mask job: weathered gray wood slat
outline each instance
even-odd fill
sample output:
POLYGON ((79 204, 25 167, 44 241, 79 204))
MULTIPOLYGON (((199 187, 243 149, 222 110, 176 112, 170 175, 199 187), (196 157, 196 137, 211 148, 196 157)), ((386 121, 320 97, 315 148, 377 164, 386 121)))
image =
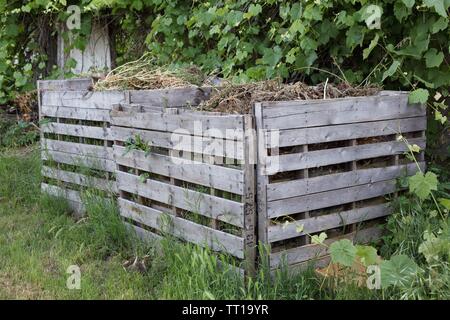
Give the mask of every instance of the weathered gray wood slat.
POLYGON ((143 112, 121 111, 116 109, 111 112, 111 123, 116 126, 137 128, 156 131, 173 132, 182 129, 196 136, 214 137, 242 141, 243 139, 243 130, 238 130, 242 127, 243 121, 243 115, 215 115, 199 114, 196 112, 185 111, 178 114, 173 114, 162 112, 143 112))
POLYGON ((73 136, 89 138, 104 140, 112 140, 111 132, 111 128, 80 125, 69 124, 52 122, 53 123, 49 123, 41 125, 41 130, 45 133, 52 133, 56 134, 73 136))
POLYGON ((42 150, 41 156, 43 160, 54 161, 60 163, 88 168, 110 172, 115 172, 116 166, 114 161, 102 159, 100 158, 77 154, 63 152, 52 150, 42 150))
MULTIPOLYGON (((266 159, 265 168, 261 174, 271 175, 280 172, 299 170, 307 168, 312 168, 366 159, 399 154, 409 151, 407 145, 401 141, 391 141, 387 142, 369 144, 329 149, 315 151, 311 151, 306 153, 298 153, 267 157, 266 159)), ((424 150, 426 144, 423 138, 408 139, 411 144, 416 144, 424 150)))
POLYGON ((271 225, 268 229, 268 242, 274 242, 279 241, 324 231, 331 229, 361 222, 386 216, 392 213, 392 209, 388 203, 387 203, 367 207, 354 209, 305 219, 294 221, 287 225, 271 225), (300 226, 303 226, 303 231, 299 233, 296 229, 300 226))
POLYGON ((93 80, 90 78, 79 78, 75 79, 55 80, 38 80, 39 90, 44 91, 79 91, 86 90, 86 91, 91 89, 93 85, 93 80))
POLYGON ((233 141, 215 138, 201 137, 187 135, 180 131, 175 133, 154 131, 150 131, 138 129, 118 127, 114 126, 112 130, 113 140, 126 142, 130 137, 131 138, 138 136, 151 146, 172 149, 181 151, 194 152, 200 154, 212 155, 241 160, 243 159, 244 150, 242 141, 233 141))
POLYGON ((267 148, 271 148, 292 146, 309 144, 330 142, 344 140, 363 138, 401 133, 420 131, 426 129, 426 116, 391 120, 369 122, 348 124, 296 129, 288 130, 281 130, 279 133, 279 141, 272 141, 269 137, 267 132, 265 138, 267 148))
POLYGON ((186 87, 182 88, 171 88, 167 89, 145 90, 130 91, 130 103, 140 103, 163 107, 166 108, 184 106, 197 105, 204 100, 208 99, 211 92, 211 88, 205 87, 200 88, 198 87, 186 87))
POLYGON ((182 218, 173 216, 158 210, 148 207, 123 199, 119 199, 120 211, 122 216, 143 224, 186 241, 203 246, 207 246, 216 251, 220 251, 225 252, 242 259, 244 258, 244 239, 240 237, 204 226, 182 218))
POLYGON ((41 117, 49 117, 71 119, 87 120, 91 121, 110 122, 110 111, 105 109, 91 109, 76 107, 69 107, 51 106, 41 105, 41 117))
POLYGON ((181 158, 175 158, 159 154, 153 153, 145 155, 145 152, 138 150, 132 150, 128 152, 125 147, 114 145, 114 157, 117 164, 165 176, 222 190, 236 194, 242 195, 244 191, 243 189, 244 179, 242 170, 224 167, 181 158))
POLYGON ((267 186, 269 183, 269 179, 267 175, 261 174, 264 171, 263 162, 264 164, 268 155, 268 150, 264 146, 264 137, 262 129, 264 120, 263 117, 263 109, 261 103, 255 103, 253 110, 255 117, 255 123, 257 138, 257 151, 256 174, 257 189, 256 187, 257 197, 256 196, 257 205, 257 210, 258 218, 257 222, 258 226, 258 240, 264 244, 268 243, 268 222, 269 220, 267 214, 267 186))
POLYGON ((134 232, 138 238, 145 242, 148 242, 154 244, 152 243, 160 241, 164 238, 163 237, 147 230, 136 225, 134 225, 125 221, 123 222, 125 226, 130 232, 134 232))
MULTIPOLYGON (((415 163, 405 165, 391 166, 378 168, 362 169, 347 172, 331 174, 307 179, 299 179, 267 184, 267 200, 272 201, 332 190, 344 188, 363 184, 376 182, 393 179, 414 174, 419 170, 415 163)), ((425 163, 421 162, 419 167, 423 170, 425 167, 425 163)))
POLYGON ((115 181, 109 181, 105 179, 89 176, 79 173, 62 170, 45 166, 43 166, 41 171, 43 176, 61 181, 75 184, 87 187, 115 193, 117 192, 115 181))
MULTIPOLYGON (((327 248, 321 245, 310 244, 300 247, 298 247, 270 254, 270 264, 271 268, 275 268, 280 267, 283 263, 287 263, 290 266, 295 264, 322 257, 328 254, 327 248)), ((334 238, 325 240, 325 244, 329 245, 336 240, 345 239, 349 239, 356 243, 367 243, 379 239, 382 234, 382 229, 376 226, 364 229, 334 238)))
POLYGON ((41 143, 43 150, 50 150, 62 152, 69 153, 97 158, 113 161, 113 149, 110 147, 101 146, 84 144, 71 142, 54 140, 48 139, 44 139, 41 143))
POLYGON ((131 193, 186 210, 215 219, 226 222, 239 227, 243 227, 244 223, 243 204, 233 201, 180 187, 157 181, 148 179, 143 184, 139 177, 134 175, 122 172, 116 172, 118 187, 119 190, 131 193))
POLYGON ((114 104, 126 103, 126 92, 122 91, 45 91, 43 92, 41 104, 45 106, 77 108, 92 109, 100 109, 111 110, 114 104))
POLYGON ((69 206, 74 212, 78 216, 82 214, 86 210, 83 203, 79 192, 74 190, 64 189, 60 187, 43 183, 42 182, 41 187, 42 192, 46 193, 52 196, 61 197, 67 200, 69 206))
POLYGON ((256 177, 254 167, 257 152, 256 137, 254 129, 253 117, 249 115, 245 115, 243 127, 243 131, 245 131, 243 171, 244 173, 244 194, 241 201, 244 203, 244 226, 243 235, 245 243, 245 262, 247 275, 254 276, 256 272, 257 243, 256 224, 256 213, 257 215, 255 200, 256 202, 256 177))
POLYGON ((274 218, 291 214, 320 209, 358 201, 377 197, 392 193, 396 191, 396 180, 387 180, 378 182, 365 184, 341 189, 301 196, 268 202, 267 209, 269 218, 274 218))
POLYGON ((426 115, 426 110, 424 106, 420 105, 407 105, 407 95, 403 96, 380 96, 357 98, 359 97, 344 99, 334 99, 326 101, 320 100, 315 101, 301 102, 297 105, 283 106, 283 102, 278 104, 282 107, 266 107, 264 110, 264 129, 279 129, 279 130, 341 124, 385 120, 411 117, 422 116, 426 115))

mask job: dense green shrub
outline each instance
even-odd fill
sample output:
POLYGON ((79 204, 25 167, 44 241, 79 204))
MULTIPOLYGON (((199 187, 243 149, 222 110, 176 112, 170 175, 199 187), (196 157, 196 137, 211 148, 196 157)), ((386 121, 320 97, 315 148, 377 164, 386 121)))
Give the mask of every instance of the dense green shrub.
MULTIPOLYGON (((327 80, 347 81, 354 84, 381 83, 388 89, 415 90, 411 97, 413 102, 429 102, 430 112, 440 124, 448 127, 443 100, 447 97, 450 84, 449 47, 449 14, 450 0, 384 0, 380 1, 356 0, 329 1, 229 0, 196 1, 182 0, 51 0, 16 1, 8 4, 3 0, 0 7, 0 103, 4 102, 20 91, 30 88, 38 76, 59 75, 61 71, 55 72, 47 65, 50 58, 42 47, 44 35, 49 34, 48 30, 61 30, 56 24, 67 19, 66 7, 71 4, 78 4, 82 11, 81 27, 74 34, 73 47, 84 49, 93 17, 102 17, 113 32, 113 43, 119 64, 135 58, 145 51, 152 52, 161 63, 195 63, 208 72, 214 72, 237 81, 245 81, 281 77, 287 80, 301 80, 311 83, 327 80)), ((433 136, 440 136, 443 126, 433 126, 433 136)))

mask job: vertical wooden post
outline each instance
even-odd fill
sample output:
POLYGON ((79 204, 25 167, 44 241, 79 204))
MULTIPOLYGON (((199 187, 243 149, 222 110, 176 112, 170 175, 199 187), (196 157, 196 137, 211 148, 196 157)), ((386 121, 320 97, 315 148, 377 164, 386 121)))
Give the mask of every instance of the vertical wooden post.
MULTIPOLYGON (((307 168, 303 170, 303 179, 308 179, 309 177, 309 172, 308 168, 307 168)), ((305 235, 304 238, 305 245, 311 243, 310 238, 308 235, 305 235)), ((310 214, 309 211, 306 211, 304 214, 304 219, 306 219, 310 218, 310 214)), ((303 153, 307 153, 308 151, 308 145, 303 145, 303 153)))
MULTIPOLYGON (((263 161, 267 158, 268 154, 266 149, 263 122, 263 107, 261 103, 255 103, 253 111, 255 120, 256 140, 255 146, 256 148, 256 186, 257 184, 256 193, 257 215, 257 243, 268 247, 268 253, 265 249, 263 253, 264 254, 270 255, 270 249, 268 241, 268 226, 269 222, 267 214, 267 186, 269 181, 268 177, 265 173, 263 161)), ((265 259, 268 257, 259 257, 265 259)))
MULTIPOLYGON (((352 161, 351 165, 351 169, 353 172, 357 171, 357 161, 352 161)), ((355 223, 351 224, 350 229, 351 232, 355 232, 357 228, 356 225, 357 224, 353 224, 355 223)), ((356 139, 352 139, 350 143, 351 146, 357 146, 357 144, 358 144, 356 139)), ((353 202, 352 205, 352 209, 356 209, 356 202, 353 202)))
POLYGON ((243 198, 244 204, 244 235, 245 246, 246 276, 254 276, 256 272, 256 248, 257 244, 256 233, 256 213, 255 200, 256 196, 255 192, 256 186, 255 167, 254 162, 256 150, 256 144, 254 130, 253 117, 250 115, 244 115, 243 134, 244 132, 244 160, 243 164, 244 176, 244 194, 243 198))

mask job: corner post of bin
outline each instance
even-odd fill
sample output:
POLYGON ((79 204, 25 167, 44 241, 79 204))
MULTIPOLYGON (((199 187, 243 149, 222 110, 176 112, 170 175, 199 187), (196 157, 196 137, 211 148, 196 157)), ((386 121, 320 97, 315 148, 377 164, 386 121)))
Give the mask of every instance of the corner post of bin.
MULTIPOLYGON (((263 118, 263 111, 264 105, 259 102, 254 104, 253 113, 255 119, 256 141, 256 178, 257 190, 256 194, 258 230, 257 229, 258 239, 258 244, 266 246, 268 243, 268 234, 267 199, 267 194, 268 177, 265 173, 265 169, 264 167, 265 161, 268 155, 265 145, 265 140, 263 118)), ((265 249, 258 253, 264 255, 269 254, 265 249)), ((267 257, 259 257, 261 261, 267 257)))
POLYGON ((244 161, 243 165, 244 179, 244 194, 243 198, 244 208, 244 227, 245 261, 245 273, 246 277, 253 277, 256 273, 256 262, 257 240, 256 228, 257 218, 256 219, 257 212, 255 203, 256 201, 256 181, 255 168, 256 146, 256 141, 254 120, 252 115, 243 115, 244 152, 244 161))

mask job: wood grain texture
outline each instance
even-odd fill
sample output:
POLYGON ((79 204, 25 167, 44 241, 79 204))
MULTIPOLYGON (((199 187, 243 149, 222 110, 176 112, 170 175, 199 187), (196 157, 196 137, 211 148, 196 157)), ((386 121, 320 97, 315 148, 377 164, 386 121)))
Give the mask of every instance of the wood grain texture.
POLYGON ((279 141, 272 141, 266 133, 265 139, 267 148, 271 148, 292 146, 310 144, 331 142, 335 141, 355 139, 396 134, 397 133, 404 133, 426 130, 426 123, 427 119, 424 115, 423 117, 418 117, 390 120, 370 122, 336 125, 286 130, 281 130, 279 134, 279 141))
MULTIPOLYGON (((355 171, 351 171, 331 174, 305 179, 298 179, 273 183, 267 185, 267 200, 272 201, 321 192, 344 188, 368 183, 372 183, 412 175, 418 171, 418 167, 415 163, 411 164, 364 169, 359 169, 355 171)), ((425 163, 421 162, 419 166, 422 170, 425 168, 425 163)))
POLYGON ((90 138, 102 140, 112 140, 111 132, 110 128, 106 127, 99 127, 93 126, 79 125, 60 123, 53 122, 51 123, 41 125, 41 130, 45 133, 52 133, 56 134, 72 136, 90 138))
POLYGON ((216 251, 220 251, 228 253, 241 259, 244 259, 244 239, 240 237, 207 227, 179 217, 176 217, 158 210, 148 207, 123 199, 119 199, 120 211, 122 216, 143 224, 167 234, 169 234, 186 241, 203 246, 207 246, 216 251))
POLYGON ((382 196, 393 193, 397 190, 396 185, 396 180, 387 180, 378 182, 365 184, 351 187, 296 197, 268 202, 267 206, 268 218, 274 218, 307 211, 316 210, 348 203, 382 196))
POLYGON ((118 189, 124 191, 173 206, 215 219, 226 222, 239 227, 244 227, 244 205, 241 203, 217 197, 212 196, 208 194, 199 192, 181 187, 172 185, 154 180, 148 179, 143 184, 140 180, 138 176, 122 172, 116 172, 117 177, 118 189))
POLYGON ((144 171, 154 173, 184 181, 198 184, 222 190, 236 194, 243 195, 244 191, 244 175, 242 170, 221 166, 180 158, 176 158, 155 153, 151 153, 146 156, 144 151, 136 150, 126 151, 126 148, 114 145, 114 156, 117 164, 138 169, 144 171))
MULTIPOLYGON (((402 141, 392 141, 386 142, 369 144, 313 151, 305 153, 296 153, 277 156, 270 156, 265 159, 265 168, 263 174, 270 175, 280 172, 299 170, 307 168, 315 168, 323 166, 379 157, 400 154, 408 151, 408 146, 402 141)), ((409 139, 409 144, 417 144, 421 149, 425 149, 426 145, 425 139, 421 138, 409 139)))

